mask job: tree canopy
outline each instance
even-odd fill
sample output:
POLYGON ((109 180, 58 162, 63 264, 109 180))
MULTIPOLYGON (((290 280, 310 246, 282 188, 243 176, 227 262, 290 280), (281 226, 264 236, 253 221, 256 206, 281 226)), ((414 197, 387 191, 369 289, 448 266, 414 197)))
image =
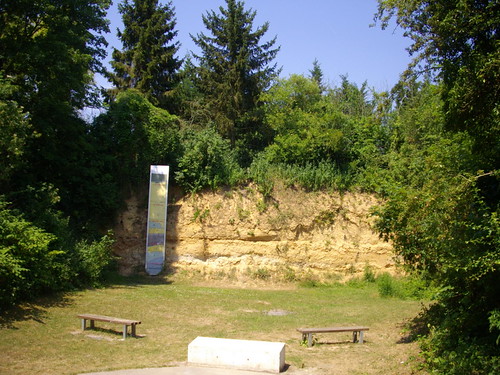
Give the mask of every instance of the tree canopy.
MULTIPOLYGON (((500 280, 499 216, 500 212, 500 156, 499 80, 500 46, 499 42, 500 8, 498 1, 453 0, 419 1, 380 0, 378 16, 386 26, 389 18, 395 17, 397 22, 414 41, 410 49, 416 56, 409 73, 415 76, 427 70, 440 86, 442 105, 428 98, 422 102, 422 92, 409 90, 396 115, 406 137, 400 144, 399 160, 391 159, 391 169, 400 171, 389 190, 386 205, 379 212, 379 228, 384 235, 392 240, 396 251, 408 269, 432 280, 441 288, 437 303, 426 314, 428 326, 432 328, 426 343, 426 355, 430 367, 441 373, 453 374, 470 373, 494 373, 500 370, 498 343, 498 331, 500 327, 500 305, 498 299, 500 280), (413 110, 415 99, 423 106, 417 111, 413 110)), ((410 86, 417 87, 415 80, 409 80, 410 86)))
POLYGON ((212 10, 203 15, 203 23, 210 34, 199 33, 191 38, 201 50, 201 55, 194 55, 199 62, 197 84, 200 90, 204 94, 214 121, 223 135, 230 140, 232 145, 236 144, 237 139, 242 139, 245 134, 259 133, 259 121, 255 118, 259 95, 268 88, 278 72, 277 66, 273 61, 280 49, 275 47, 276 37, 266 42, 261 42, 269 27, 268 22, 255 29, 253 24, 257 11, 245 10, 245 5, 243 1, 226 0, 226 8, 221 6, 218 13, 212 10))
POLYGON ((455 130, 466 130, 475 136, 479 152, 489 150, 498 167, 500 151, 496 141, 500 136, 500 112, 499 108, 500 96, 500 3, 495 0, 448 0, 426 1, 379 0, 378 17, 382 22, 382 26, 386 28, 388 19, 394 17, 398 25, 404 29, 405 35, 412 39, 413 43, 409 50, 410 54, 415 55, 410 71, 416 74, 428 73, 439 77, 443 84, 443 96, 448 128, 455 130))
POLYGON ((253 181, 268 200, 276 182, 309 190, 325 189, 367 191, 379 195, 384 201, 376 210, 378 231, 393 244, 395 253, 405 270, 438 288, 439 293, 422 315, 427 331, 421 341, 426 364, 434 371, 445 374, 500 373, 499 351, 500 319, 500 192, 499 45, 500 5, 496 0, 380 0, 376 17, 385 28, 392 17, 413 41, 410 51, 415 60, 390 92, 376 92, 365 82, 358 84, 342 74, 338 87, 326 84, 319 62, 315 60, 308 77, 296 74, 280 78, 275 59, 279 50, 276 37, 265 40, 270 25, 255 26, 256 11, 245 7, 244 1, 226 0, 225 5, 201 15, 206 31, 191 36, 201 52, 183 62, 175 56, 179 49, 173 3, 160 4, 158 0, 125 0, 119 4, 125 27, 117 32, 123 46, 114 50, 110 76, 116 89, 103 105, 93 82, 94 75, 104 72, 106 13, 110 0, 0 0, 0 254, 0 304, 1 308, 42 293, 98 284, 112 260, 110 235, 103 235, 112 225, 117 211, 131 192, 145 184, 150 164, 171 164, 175 183, 188 192, 253 181), (101 114, 85 122, 79 112, 91 104, 100 108, 101 114))
POLYGON ((173 41, 177 35, 175 13, 172 1, 160 6, 158 0, 126 0, 119 4, 119 10, 122 16, 124 27, 122 31, 118 30, 118 36, 123 46, 122 50, 115 48, 113 54, 113 58, 111 62, 114 72, 109 75, 115 87, 115 91, 122 91, 133 88, 145 94, 147 99, 155 105, 165 108, 172 108, 172 101, 169 97, 179 81, 178 71, 183 61, 175 56, 179 48, 179 42, 173 41))

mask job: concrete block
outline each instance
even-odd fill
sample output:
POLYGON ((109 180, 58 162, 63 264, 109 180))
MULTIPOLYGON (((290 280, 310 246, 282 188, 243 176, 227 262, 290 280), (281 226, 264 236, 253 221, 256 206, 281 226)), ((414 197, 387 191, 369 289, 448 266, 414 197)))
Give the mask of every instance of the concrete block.
POLYGON ((273 372, 278 373, 285 369, 285 343, 247 340, 228 339, 204 337, 198 337, 188 345, 188 364, 221 367, 245 370, 273 372))

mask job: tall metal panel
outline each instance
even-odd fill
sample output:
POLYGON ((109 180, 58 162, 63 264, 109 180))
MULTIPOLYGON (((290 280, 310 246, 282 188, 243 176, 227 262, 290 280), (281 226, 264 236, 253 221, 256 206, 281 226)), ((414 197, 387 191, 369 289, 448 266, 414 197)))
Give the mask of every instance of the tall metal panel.
POLYGON ((145 267, 146 271, 149 275, 157 275, 162 271, 165 260, 166 227, 167 221, 167 205, 168 193, 169 171, 169 166, 155 165, 150 166, 150 180, 149 195, 148 212, 145 267))

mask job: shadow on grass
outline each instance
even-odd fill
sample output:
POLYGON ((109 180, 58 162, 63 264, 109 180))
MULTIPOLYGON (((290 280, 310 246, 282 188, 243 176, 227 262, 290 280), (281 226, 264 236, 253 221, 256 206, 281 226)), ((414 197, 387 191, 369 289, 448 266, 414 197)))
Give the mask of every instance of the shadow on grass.
POLYGON ((117 273, 112 273, 107 275, 106 280, 103 286, 106 288, 122 287, 139 287, 143 285, 169 285, 173 282, 169 279, 175 272, 168 270, 156 276, 151 276, 144 273, 136 274, 128 276, 124 276, 117 273))
MULTIPOLYGON (((90 335, 98 333, 103 333, 115 336, 122 338, 123 336, 123 332, 118 329, 109 328, 105 327, 95 327, 93 328, 86 328, 86 330, 81 332, 86 335, 90 335)), ((145 335, 141 335, 137 333, 136 332, 136 336, 132 336, 129 331, 127 334, 127 339, 141 339, 146 337, 145 335)))
POLYGON ((345 340, 325 341, 321 341, 315 342, 313 346, 330 345, 363 345, 368 343, 370 342, 365 339, 361 344, 358 342, 354 342, 351 340, 345 340))
POLYGON ((69 293, 58 293, 46 296, 45 296, 26 302, 21 303, 18 305, 10 308, 1 312, 0 317, 0 328, 17 329, 14 323, 18 322, 31 320, 41 324, 45 324, 45 320, 47 317, 47 310, 53 307, 65 307, 71 305, 72 302, 69 293))
MULTIPOLYGON (((4 310, 0 310, 0 329, 16 329, 15 323, 18 322, 31 320, 44 325, 47 317, 47 311, 53 307, 66 307, 72 304, 72 292, 61 292, 39 297, 28 301, 21 302, 17 305, 4 310)), ((173 283, 168 278, 170 274, 165 274, 157 276, 139 275, 127 277, 116 274, 112 274, 107 277, 107 281, 103 283, 102 288, 108 289, 119 288, 134 288, 146 285, 169 285, 173 283)), ((79 290, 92 290, 92 288, 85 288, 79 290)))
POLYGON ((408 344, 416 341, 423 336, 428 335, 429 331, 427 324, 426 310, 423 310, 420 314, 403 324, 404 329, 405 327, 405 332, 402 336, 397 342, 399 344, 408 344))

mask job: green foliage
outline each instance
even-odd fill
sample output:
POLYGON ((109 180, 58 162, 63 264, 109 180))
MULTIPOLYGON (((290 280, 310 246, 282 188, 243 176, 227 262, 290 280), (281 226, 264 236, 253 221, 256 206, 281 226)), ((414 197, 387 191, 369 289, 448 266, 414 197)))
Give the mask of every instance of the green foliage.
POLYGON ((101 34, 108 31, 108 22, 105 18, 110 0, 79 0, 60 2, 46 0, 1 1, 2 12, 0 26, 0 75, 8 78, 8 83, 2 79, 0 93, 2 104, 2 162, 7 163, 0 190, 15 207, 28 206, 17 197, 24 196, 31 187, 50 185, 56 188, 61 199, 57 206, 82 227, 87 227, 91 208, 106 206, 95 191, 96 187, 100 187, 100 171, 95 161, 95 150, 88 137, 87 124, 79 118, 78 110, 97 104, 97 92, 93 80, 93 73, 103 71, 101 59, 104 55, 106 42, 101 34), (15 172, 22 173, 21 179, 15 172))
POLYGON ((377 278, 378 291, 379 291, 380 296, 385 297, 395 297, 399 295, 399 293, 397 289, 396 283, 391 275, 387 273, 384 273, 377 278))
POLYGON ((463 332, 455 330, 438 329, 437 327, 433 327, 427 337, 420 340, 421 345, 422 355, 427 365, 433 372, 431 373, 456 375, 467 374, 494 375, 500 373, 500 358, 495 343, 483 338, 472 337, 467 337, 467 332, 463 332))
POLYGON ((316 165, 309 163, 302 165, 280 163, 278 164, 271 162, 267 157, 265 151, 256 157, 247 172, 248 177, 257 184, 260 192, 265 196, 270 196, 276 182, 280 181, 287 186, 291 186, 300 187, 312 191, 318 191, 322 189, 333 190, 346 190, 353 184, 353 177, 346 171, 339 169, 334 163, 326 161, 322 161, 316 165))
POLYGON ((346 115, 352 116, 356 118, 361 118, 372 114, 374 107, 373 103, 368 98, 368 90, 366 81, 359 87, 354 83, 350 82, 347 75, 341 75, 341 86, 332 89, 328 94, 330 99, 340 111, 346 115))
MULTIPOLYGON (((386 298, 391 297, 402 299, 429 300, 433 298, 437 289, 421 276, 416 275, 401 277, 395 277, 387 273, 383 273, 375 277, 374 275, 369 275, 368 277, 376 282, 380 297, 381 296, 386 298)), ((370 281, 365 279, 365 281, 370 281)))
POLYGON ((2 173, 0 177, 0 183, 5 186, 9 182, 12 175, 23 163, 23 155, 25 151, 27 141, 33 136, 31 126, 24 112, 15 101, 5 99, 12 96, 12 94, 15 89, 8 80, 4 80, 0 73, 0 169, 2 173))
POLYGON ((262 153, 255 157, 247 172, 248 177, 257 184, 259 190, 265 197, 269 197, 273 191, 274 185, 273 174, 271 168, 273 167, 262 153))
POLYGON ((364 269, 363 276, 363 280, 366 282, 373 283, 376 281, 376 277, 375 273, 372 268, 369 264, 366 264, 364 269))
POLYGON ((341 165, 349 161, 350 157, 347 142, 344 133, 344 129, 349 120, 323 96, 316 82, 299 75, 293 75, 288 79, 280 80, 266 93, 261 96, 261 100, 265 103, 265 120, 276 133, 273 143, 266 150, 268 159, 275 163, 299 164, 312 163, 316 164, 323 160, 331 160, 341 165))
POLYGON ((195 192, 207 187, 214 189, 223 185, 233 185, 242 179, 242 171, 237 162, 234 151, 231 148, 229 142, 225 141, 214 129, 207 128, 197 132, 186 132, 183 136, 182 143, 183 151, 178 163, 178 169, 175 173, 175 180, 188 191, 195 192))
POLYGON ((253 277, 260 280, 266 280, 270 279, 271 275, 270 271, 268 269, 264 268, 259 268, 253 273, 253 277))
POLYGON ((124 25, 124 31, 118 31, 118 37, 122 43, 123 50, 114 49, 111 64, 115 72, 108 75, 115 86, 114 93, 134 88, 140 91, 152 103, 163 108, 172 108, 171 98, 168 97, 179 81, 178 70, 183 62, 175 57, 179 47, 179 42, 171 43, 177 35, 175 28, 176 23, 173 5, 170 1, 165 5, 159 5, 158 0, 126 0, 118 5, 124 25))
POLYGON ((201 33, 191 37, 201 51, 201 55, 194 55, 199 61, 197 85, 204 96, 212 119, 217 125, 219 133, 230 140, 232 146, 236 146, 238 140, 243 143, 238 146, 242 151, 250 145, 256 146, 252 140, 266 132, 262 129, 257 110, 259 95, 268 88, 278 72, 276 64, 271 65, 279 49, 274 47, 276 38, 261 44, 262 39, 269 27, 268 22, 255 29, 253 23, 256 15, 255 11, 244 9, 244 1, 226 0, 226 7, 219 7, 219 14, 212 10, 202 17, 205 26, 211 36, 201 33))
POLYGON ((493 158, 499 153, 500 126, 498 105, 500 101, 499 78, 500 50, 498 40, 498 26, 500 22, 498 1, 452 0, 439 0, 430 2, 421 0, 409 2, 404 0, 379 0, 378 19, 382 21, 382 27, 387 27, 389 18, 395 17, 398 24, 403 27, 405 34, 412 39, 413 43, 409 50, 415 57, 408 73, 420 74, 422 71, 434 73, 443 82, 443 96, 448 129, 467 131, 476 139, 478 152, 493 158))
POLYGON ((323 72, 319 63, 317 59, 316 58, 313 62, 313 67, 310 71, 309 69, 310 77, 311 79, 316 82, 317 85, 320 90, 321 94, 325 89, 325 87, 323 82, 324 76, 323 72))
POLYGON ((50 234, 35 226, 7 208, 5 202, 1 202, 0 211, 0 306, 8 306, 22 298, 31 297, 44 290, 54 288, 51 271, 52 271, 52 263, 58 253, 50 249, 50 244, 55 240, 55 236, 50 234))
POLYGON ((164 164, 175 165, 179 150, 180 138, 178 128, 178 118, 164 110, 154 106, 138 90, 127 90, 117 96, 116 101, 112 103, 107 113, 95 119, 91 134, 103 152, 105 157, 110 159, 109 171, 121 184, 133 182, 148 176, 150 164, 164 164))
MULTIPOLYGON (((492 332, 496 332, 500 330, 500 310, 495 310, 491 312, 490 313, 489 319, 490 327, 490 331, 492 332)), ((496 340, 496 344, 500 346, 500 335, 499 335, 496 340)))
POLYGON ((351 177, 348 171, 345 171, 337 167, 335 163, 326 161, 322 161, 317 165, 309 164, 309 163, 303 166, 299 165, 282 165, 281 167, 280 174, 286 185, 291 186, 299 186, 311 191, 318 191, 324 189, 342 191, 347 190, 351 185, 351 177))
MULTIPOLYGON (((110 235, 104 236, 100 240, 91 242, 83 241, 76 244, 67 236, 50 233, 24 218, 21 214, 9 208, 4 201, 0 201, 0 306, 4 309, 21 300, 35 297, 43 293, 66 290, 71 288, 89 285, 96 286, 103 279, 104 271, 110 266, 113 259, 111 252, 112 239, 110 235)), ((67 222, 61 221, 56 229, 69 231, 67 222)))
MULTIPOLYGON (((429 86, 423 86, 404 100, 389 123, 394 129, 390 153, 386 154, 387 169, 381 172, 385 176, 382 191, 388 200, 377 212, 379 219, 377 226, 380 232, 394 244, 395 251, 408 271, 417 274, 425 274, 440 290, 436 297, 439 303, 427 316, 433 330, 427 341, 426 353, 429 366, 440 373, 487 373, 477 367, 477 360, 496 366, 492 356, 498 355, 498 347, 494 343, 498 336, 489 330, 491 313, 499 308, 497 296, 500 283, 500 262, 498 218, 498 200, 493 192, 498 183, 496 173, 480 171, 483 161, 475 149, 475 138, 466 133, 447 133, 443 131, 445 121, 440 102, 434 99, 440 92, 429 86)), ((397 290, 387 279, 382 293, 397 294, 397 290)))
POLYGON ((86 240, 78 242, 75 246, 75 251, 78 258, 78 270, 79 282, 84 283, 84 285, 99 286, 107 270, 108 272, 112 267, 115 259, 112 253, 112 244, 114 243, 113 234, 110 232, 99 240, 90 242, 86 240))
POLYGON ((105 54, 104 48, 107 43, 101 34, 109 31, 108 22, 105 18, 107 10, 110 4, 110 0, 77 0, 60 3, 49 0, 21 0, 17 1, 1 1, 2 21, 0 25, 0 69, 6 77, 12 77, 12 83, 21 88, 15 98, 32 115, 43 106, 52 103, 56 106, 63 105, 80 109, 94 101, 94 97, 88 95, 92 80, 92 72, 103 72, 101 59, 105 54))

